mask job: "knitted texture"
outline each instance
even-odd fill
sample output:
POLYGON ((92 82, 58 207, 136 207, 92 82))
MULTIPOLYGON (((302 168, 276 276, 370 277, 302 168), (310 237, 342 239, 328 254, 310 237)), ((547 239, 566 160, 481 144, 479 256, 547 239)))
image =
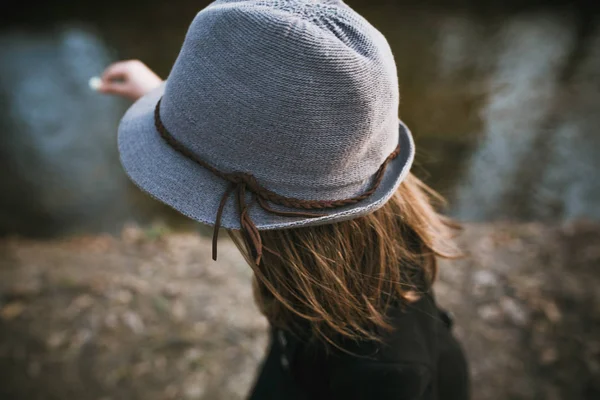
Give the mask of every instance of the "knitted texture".
POLYGON ((249 216, 246 198, 246 188, 254 195, 260 207, 265 211, 279 216, 292 217, 318 218, 325 215, 302 210, 322 210, 338 208, 348 205, 356 204, 370 197, 377 189, 382 181, 388 164, 397 157, 400 151, 399 145, 388 157, 380 167, 370 189, 358 196, 351 198, 336 200, 304 200, 282 196, 264 187, 249 173, 232 172, 226 173, 207 163, 175 139, 162 122, 160 114, 160 99, 155 108, 155 125, 160 135, 169 146, 214 175, 231 183, 231 187, 225 191, 216 214, 213 238, 213 259, 216 260, 217 254, 217 240, 224 208, 231 192, 237 191, 238 211, 240 218, 240 226, 247 244, 250 248, 255 259, 255 263, 259 266, 263 248, 261 237, 255 224, 249 216), (292 212, 273 209, 270 203, 300 210, 292 212))
MULTIPOLYGON (((265 188, 279 195, 304 200, 334 201, 359 196, 370 188, 381 166, 399 145, 400 151, 379 179, 381 183, 370 197, 355 204, 325 211, 319 218, 272 216, 257 207, 251 207, 250 215, 260 229, 323 223, 364 215, 383 205, 408 173, 414 154, 414 147, 410 133, 397 117, 399 98, 395 61, 387 41, 373 26, 341 1, 277 0, 238 1, 220 0, 213 3, 197 15, 190 27, 178 58, 165 85, 134 104, 120 124, 119 141, 122 162, 131 179, 149 193, 194 219, 212 224, 227 182, 192 162, 163 142, 153 125, 154 108, 161 97, 160 114, 162 123, 175 140, 203 161, 226 173, 250 174, 265 188)), ((223 211, 222 226, 229 228, 240 228, 235 208, 228 204, 223 211)))

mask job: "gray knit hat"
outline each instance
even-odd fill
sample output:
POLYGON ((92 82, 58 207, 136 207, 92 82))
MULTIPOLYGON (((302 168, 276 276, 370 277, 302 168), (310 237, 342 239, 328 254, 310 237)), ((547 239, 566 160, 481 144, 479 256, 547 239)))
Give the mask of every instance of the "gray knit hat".
POLYGON ((178 58, 165 84, 136 102, 124 116, 119 129, 119 147, 122 163, 129 176, 140 188, 194 220, 233 229, 244 228, 249 220, 257 229, 273 229, 330 223, 365 215, 384 205, 408 173, 414 157, 414 145, 409 130, 397 117, 399 98, 396 65, 390 48, 383 35, 342 1, 332 0, 223 0, 214 2, 196 16, 189 30, 178 58), (227 198, 227 194, 236 189, 238 199, 227 198))

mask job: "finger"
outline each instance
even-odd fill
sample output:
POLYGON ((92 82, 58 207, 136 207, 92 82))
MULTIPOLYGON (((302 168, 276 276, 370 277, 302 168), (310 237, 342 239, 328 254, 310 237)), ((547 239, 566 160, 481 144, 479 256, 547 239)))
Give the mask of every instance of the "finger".
POLYGON ((124 96, 128 97, 130 96, 131 88, 126 84, 120 82, 106 81, 102 81, 101 85, 99 86, 98 91, 99 92, 107 94, 112 94, 124 96))
POLYGON ((113 64, 106 68, 102 75, 102 80, 106 82, 117 80, 126 80, 130 73, 130 66, 128 62, 118 62, 113 64))

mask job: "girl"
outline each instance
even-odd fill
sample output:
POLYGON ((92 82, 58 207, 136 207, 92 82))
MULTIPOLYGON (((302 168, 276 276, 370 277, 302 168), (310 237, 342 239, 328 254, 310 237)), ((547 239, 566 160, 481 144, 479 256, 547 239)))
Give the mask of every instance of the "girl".
POLYGON ((430 201, 437 196, 409 172, 415 152, 410 130, 396 117, 399 100, 396 66, 389 46, 382 34, 340 0, 219 0, 210 5, 195 17, 170 76, 165 83, 139 61, 120 62, 106 69, 99 90, 138 100, 125 115, 119 128, 119 147, 122 164, 132 180, 151 195, 197 221, 214 226, 213 259, 217 254, 217 237, 220 226, 227 229, 253 269, 256 302, 272 326, 270 349, 250 399, 468 399, 467 363, 450 330, 450 319, 436 307, 431 288, 437 273, 437 257, 457 257, 450 222, 435 212, 430 201))

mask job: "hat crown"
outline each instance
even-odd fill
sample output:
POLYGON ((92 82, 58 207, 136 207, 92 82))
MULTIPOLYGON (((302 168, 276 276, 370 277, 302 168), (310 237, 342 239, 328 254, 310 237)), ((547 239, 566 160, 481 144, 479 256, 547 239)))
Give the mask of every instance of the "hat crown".
POLYGON ((189 30, 178 58, 167 81, 160 111, 163 123, 175 138, 203 160, 224 172, 243 172, 252 174, 262 185, 283 195, 301 198, 336 198, 352 196, 360 192, 398 144, 398 125, 397 110, 399 99, 396 67, 390 47, 381 33, 341 1, 277 0, 237 1, 221 0, 213 3, 197 15, 189 30))

